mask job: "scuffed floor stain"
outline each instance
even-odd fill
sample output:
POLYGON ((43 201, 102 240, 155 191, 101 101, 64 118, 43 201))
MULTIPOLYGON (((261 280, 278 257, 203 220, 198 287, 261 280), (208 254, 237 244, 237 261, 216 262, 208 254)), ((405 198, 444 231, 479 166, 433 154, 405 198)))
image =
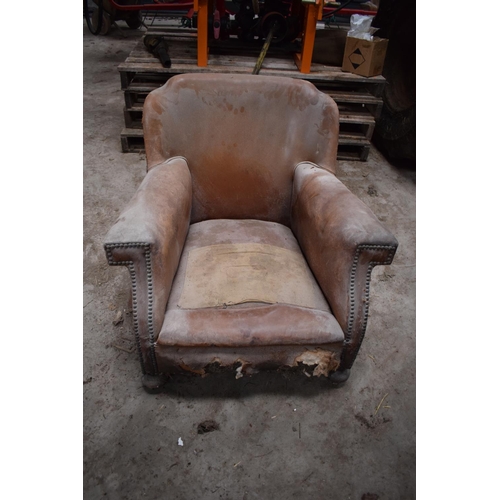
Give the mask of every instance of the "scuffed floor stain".
POLYGON ((215 431, 220 429, 219 425, 216 421, 212 420, 207 420, 205 421, 200 423, 197 427, 197 433, 199 434, 203 434, 215 431))

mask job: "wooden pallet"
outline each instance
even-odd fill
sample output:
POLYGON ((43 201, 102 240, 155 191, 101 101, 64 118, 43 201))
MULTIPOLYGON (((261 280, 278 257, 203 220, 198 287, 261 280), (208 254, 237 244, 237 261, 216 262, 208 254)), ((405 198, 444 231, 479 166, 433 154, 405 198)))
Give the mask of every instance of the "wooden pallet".
MULTIPOLYGON (((125 100, 124 114, 125 126, 121 134, 122 152, 144 152, 144 143, 142 129, 142 113, 144 100, 151 91, 163 85, 174 75, 186 73, 214 73, 251 74, 260 50, 259 45, 244 45, 236 39, 211 43, 208 67, 198 67, 196 63, 196 30, 168 28, 153 31, 166 37, 172 64, 170 68, 164 68, 158 60, 146 50, 141 40, 130 54, 126 61, 118 66, 125 100)), ((312 64, 311 73, 307 74, 300 73, 295 65, 291 52, 283 49, 271 47, 259 74, 271 76, 284 76, 304 79, 311 82, 320 90, 331 96, 338 104, 340 116, 340 129, 338 159, 353 159, 366 161, 370 150, 370 142, 375 126, 375 120, 379 117, 382 106, 381 94, 386 80, 381 76, 367 78, 349 73, 342 72, 340 68, 316 64, 312 64)))

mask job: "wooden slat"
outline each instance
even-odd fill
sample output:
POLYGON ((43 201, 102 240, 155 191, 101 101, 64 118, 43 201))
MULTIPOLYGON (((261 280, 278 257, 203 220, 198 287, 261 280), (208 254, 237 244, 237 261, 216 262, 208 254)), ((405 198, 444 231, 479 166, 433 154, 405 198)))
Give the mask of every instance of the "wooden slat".
MULTIPOLYGON (((157 59, 157 57, 151 53, 145 50, 143 51, 135 50, 130 53, 128 59, 127 57, 127 62, 132 62, 132 59, 136 58, 149 59, 157 59)), ((169 48, 168 52, 170 56, 175 55, 181 54, 183 55, 187 54, 192 55, 196 55, 196 47, 186 47, 180 48, 180 47, 173 49, 169 48)))
MULTIPOLYGON (((176 48, 182 45, 182 41, 166 38, 172 60, 172 68, 163 68, 159 62, 155 62, 145 48, 141 40, 133 50, 133 55, 117 67, 120 72, 145 72, 149 71, 163 73, 216 72, 249 73, 245 70, 255 63, 255 55, 244 55, 243 48, 241 54, 230 55, 217 53, 209 55, 209 67, 197 67, 195 54, 192 50, 195 46, 194 41, 184 41, 190 45, 184 48, 184 55, 192 54, 193 58, 183 57, 182 62, 176 63, 173 56, 176 52, 176 48), (231 65, 231 71, 226 67, 231 65)), ((294 63, 290 53, 287 59, 275 57, 270 53, 264 64, 262 74, 267 74, 271 76, 287 76, 316 81, 324 81, 328 83, 333 80, 346 83, 353 82, 371 85, 376 84, 382 84, 386 81, 382 75, 369 78, 344 72, 338 67, 334 67, 313 63, 311 67, 311 73, 306 75, 299 72, 294 63)))
POLYGON ((371 146, 371 145, 370 141, 365 138, 361 137, 357 137, 346 134, 347 135, 339 134, 339 145, 344 145, 344 146, 348 145, 355 146, 371 146))
POLYGON ((127 89, 128 92, 150 92, 161 86, 162 85, 156 82, 143 82, 145 83, 140 82, 134 83, 135 82, 131 83, 127 89))
POLYGON ((123 136, 138 138, 143 138, 144 134, 142 129, 124 128, 121 133, 122 137, 123 136))
POLYGON ((142 103, 138 103, 131 106, 126 107, 125 109, 126 111, 135 112, 141 112, 141 114, 143 110, 143 106, 142 103))
POLYGON ((343 92, 325 89, 320 88, 318 89, 331 97, 337 102, 349 103, 370 104, 382 104, 383 100, 380 98, 366 92, 343 92))
POLYGON ((375 120, 373 116, 369 112, 363 113, 350 113, 349 111, 339 112, 339 119, 340 123, 361 124, 365 124, 369 125, 371 124, 375 124, 375 120))
MULTIPOLYGON (((120 72, 139 73, 144 73, 151 72, 168 74, 191 73, 220 73, 251 74, 253 69, 249 66, 213 64, 209 58, 209 66, 205 67, 199 67, 194 64, 184 63, 177 64, 173 63, 171 68, 163 68, 160 62, 122 63, 117 67, 120 72)), ((277 76, 281 76, 304 79, 314 82, 317 81, 334 80, 340 82, 359 82, 353 74, 338 72, 332 66, 331 70, 325 70, 323 66, 316 68, 313 66, 310 74, 305 75, 296 70, 284 70, 266 67, 261 70, 260 75, 277 76)), ((374 84, 384 82, 376 77, 371 77, 362 82, 374 84)))

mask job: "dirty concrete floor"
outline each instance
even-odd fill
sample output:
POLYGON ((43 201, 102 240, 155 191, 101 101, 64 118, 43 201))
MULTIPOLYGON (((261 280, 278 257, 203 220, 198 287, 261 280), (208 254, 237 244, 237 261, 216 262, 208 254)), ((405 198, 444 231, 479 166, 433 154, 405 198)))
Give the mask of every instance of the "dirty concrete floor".
POLYGON ((169 383, 167 392, 153 396, 143 391, 137 352, 127 352, 133 348, 131 316, 126 313, 122 324, 113 325, 118 310, 127 310, 130 281, 126 268, 107 266, 102 244, 104 236, 145 175, 145 155, 121 153, 120 132, 124 125, 123 112, 124 102, 117 65, 124 60, 142 34, 130 31, 122 24, 126 38, 115 28, 108 37, 93 37, 84 26, 84 330, 84 499, 290 499, 415 499, 415 172, 392 167, 376 149, 371 152, 367 163, 340 161, 338 177, 378 215, 401 242, 392 267, 376 267, 373 273, 369 322, 366 337, 346 386, 335 389, 327 381, 298 374, 265 373, 236 380, 233 375, 215 375, 205 378, 178 377, 169 383), (220 429, 201 434, 197 432, 199 423, 214 419, 220 429))

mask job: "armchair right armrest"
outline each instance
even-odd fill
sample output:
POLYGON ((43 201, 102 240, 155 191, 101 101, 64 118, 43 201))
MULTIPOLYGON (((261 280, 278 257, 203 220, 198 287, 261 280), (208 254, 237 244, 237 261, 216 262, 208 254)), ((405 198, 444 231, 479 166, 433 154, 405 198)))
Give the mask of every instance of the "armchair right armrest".
POLYGON ((387 265, 391 263, 398 244, 396 239, 378 220, 371 210, 331 173, 310 162, 303 162, 296 167, 293 186, 291 218, 292 229, 302 249, 310 267, 329 303, 334 315, 342 328, 345 336, 344 348, 339 370, 345 370, 351 367, 356 357, 365 333, 368 316, 369 284, 373 267, 380 264, 387 265))

